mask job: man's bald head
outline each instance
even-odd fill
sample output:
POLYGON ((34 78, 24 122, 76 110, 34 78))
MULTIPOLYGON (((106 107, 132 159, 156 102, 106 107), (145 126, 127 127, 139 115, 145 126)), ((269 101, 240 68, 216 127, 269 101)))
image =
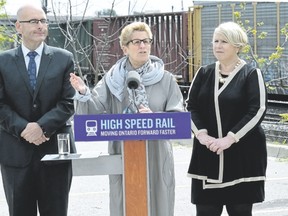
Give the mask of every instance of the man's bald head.
POLYGON ((26 14, 28 11, 29 13, 34 11, 39 13, 40 11, 44 13, 45 14, 44 10, 43 9, 40 4, 36 4, 26 3, 28 4, 24 4, 18 9, 17 14, 17 20, 21 20, 26 14))

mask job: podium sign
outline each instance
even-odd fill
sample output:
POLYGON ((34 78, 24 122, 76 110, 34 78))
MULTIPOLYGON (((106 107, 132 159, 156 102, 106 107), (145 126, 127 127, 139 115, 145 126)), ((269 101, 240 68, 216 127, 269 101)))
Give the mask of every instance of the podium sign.
POLYGON ((109 114, 87 115, 74 115, 75 141, 98 141, 121 140, 148 140, 171 139, 191 139, 191 116, 190 112, 165 112, 163 113, 146 113, 124 114, 109 114))
POLYGON ((123 167, 124 209, 124 216, 148 216, 150 207, 148 195, 149 191, 148 171, 147 148, 147 140, 174 139, 191 139, 191 119, 190 112, 165 112, 163 113, 145 113, 123 114, 109 114, 87 115, 74 115, 74 127, 75 141, 108 141, 123 140, 123 167))

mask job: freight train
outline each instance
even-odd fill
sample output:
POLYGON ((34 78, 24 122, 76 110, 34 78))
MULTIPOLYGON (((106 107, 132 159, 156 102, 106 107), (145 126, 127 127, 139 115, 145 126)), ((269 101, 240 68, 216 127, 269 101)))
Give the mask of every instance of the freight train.
MULTIPOLYGON (((166 69, 175 75, 183 94, 187 93, 190 84, 194 76, 201 65, 209 64, 215 61, 212 50, 212 38, 214 29, 222 22, 229 21, 234 21, 241 22, 246 30, 250 30, 249 39, 251 50, 255 56, 260 57, 269 61, 269 56, 276 51, 276 47, 283 47, 281 56, 270 65, 265 67, 262 71, 266 82, 269 98, 275 100, 288 101, 288 51, 287 47, 288 33, 288 2, 265 2, 261 1, 257 2, 232 2, 226 1, 220 2, 194 1, 194 5, 184 12, 148 14, 143 14, 127 16, 108 17, 94 18, 89 20, 81 21, 81 28, 77 30, 78 34, 76 36, 82 45, 81 52, 75 53, 75 49, 65 45, 65 40, 59 30, 59 28, 65 29, 65 23, 50 25, 49 43, 53 45, 60 46, 74 50, 74 54, 77 54, 77 60, 80 68, 88 77, 93 76, 97 82, 123 54, 119 44, 118 38, 121 30, 126 24, 135 21, 144 21, 151 27, 153 34, 152 54, 158 56, 163 59, 166 69), (259 38, 260 33, 264 33, 265 37, 259 38)), ((248 63, 258 66, 256 61, 247 54, 245 57, 248 63)))

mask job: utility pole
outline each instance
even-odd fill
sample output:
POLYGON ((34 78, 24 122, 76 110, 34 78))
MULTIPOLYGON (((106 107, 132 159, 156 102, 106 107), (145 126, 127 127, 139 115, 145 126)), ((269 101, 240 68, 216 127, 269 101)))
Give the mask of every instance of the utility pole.
MULTIPOLYGON (((42 0, 42 8, 44 11, 47 17, 48 10, 47 8, 48 4, 47 6, 47 0, 42 0)), ((49 41, 49 37, 46 37, 45 41, 48 45, 49 41)))
POLYGON ((42 0, 42 7, 46 15, 48 13, 47 4, 47 0, 42 0))

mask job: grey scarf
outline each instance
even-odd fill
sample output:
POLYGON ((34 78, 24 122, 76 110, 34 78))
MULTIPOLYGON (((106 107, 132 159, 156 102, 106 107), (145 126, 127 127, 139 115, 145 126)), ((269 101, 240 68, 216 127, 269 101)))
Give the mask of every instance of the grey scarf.
MULTIPOLYGON (((149 60, 141 67, 135 70, 140 74, 141 82, 139 86, 135 91, 135 102, 138 107, 141 104, 148 107, 147 96, 145 90, 145 86, 153 85, 161 80, 164 74, 164 64, 162 60, 155 56, 150 55, 149 60)), ((127 87, 126 82, 127 73, 132 70, 134 70, 129 61, 128 57, 125 56, 116 62, 116 64, 106 73, 105 80, 111 93, 120 101, 122 102, 125 96, 124 93, 127 89, 129 93, 130 100, 132 100, 132 91, 127 87)))

